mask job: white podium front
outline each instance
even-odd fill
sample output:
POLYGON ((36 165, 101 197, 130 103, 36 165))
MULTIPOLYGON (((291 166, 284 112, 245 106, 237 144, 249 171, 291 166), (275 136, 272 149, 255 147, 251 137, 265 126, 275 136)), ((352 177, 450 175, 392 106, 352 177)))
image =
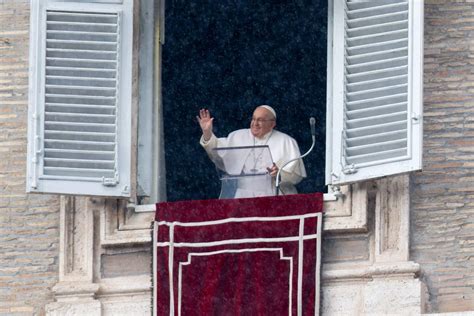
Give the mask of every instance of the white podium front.
POLYGON ((214 162, 217 168, 221 182, 221 190, 219 198, 224 199, 253 197, 270 196, 275 195, 273 180, 267 169, 273 165, 271 153, 267 145, 261 146, 220 147, 214 149, 217 158, 214 162))

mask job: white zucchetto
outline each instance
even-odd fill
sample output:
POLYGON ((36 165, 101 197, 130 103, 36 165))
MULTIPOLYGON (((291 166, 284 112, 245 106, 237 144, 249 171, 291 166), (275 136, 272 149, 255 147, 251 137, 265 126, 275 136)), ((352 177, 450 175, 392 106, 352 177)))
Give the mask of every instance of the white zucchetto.
POLYGON ((277 118, 276 112, 275 111, 271 106, 267 105, 261 105, 256 108, 264 108, 271 112, 275 119, 277 118))

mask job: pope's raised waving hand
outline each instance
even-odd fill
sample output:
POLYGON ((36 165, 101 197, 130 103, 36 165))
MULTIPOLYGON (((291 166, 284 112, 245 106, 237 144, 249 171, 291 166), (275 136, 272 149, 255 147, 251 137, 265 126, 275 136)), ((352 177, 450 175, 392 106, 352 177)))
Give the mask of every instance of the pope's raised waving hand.
POLYGON ((208 141, 211 137, 213 133, 213 122, 214 118, 211 117, 209 110, 205 109, 201 109, 199 112, 199 116, 196 116, 197 119, 199 123, 203 134, 204 140, 204 141, 208 141))

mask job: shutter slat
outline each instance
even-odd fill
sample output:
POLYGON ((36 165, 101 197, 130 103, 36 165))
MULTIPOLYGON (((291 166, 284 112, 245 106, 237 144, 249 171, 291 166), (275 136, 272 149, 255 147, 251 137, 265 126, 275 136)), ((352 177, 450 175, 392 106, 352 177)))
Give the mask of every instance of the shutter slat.
POLYGON ((348 64, 351 65, 353 64, 368 63, 376 61, 396 58, 403 57, 407 56, 408 52, 408 47, 404 47, 390 50, 374 52, 362 54, 353 54, 349 57, 347 59, 348 64))
POLYGON ((355 110, 370 108, 387 105, 395 104, 405 102, 407 101, 408 95, 407 93, 401 93, 401 94, 385 96, 369 100, 356 101, 352 102, 347 102, 346 105, 348 111, 355 110))
POLYGON ((408 20, 400 20, 402 21, 390 22, 386 23, 355 28, 350 28, 346 31, 352 38, 362 37, 379 34, 380 33, 388 33, 398 31, 402 29, 406 28, 408 20))
POLYGON ((90 132, 105 133, 115 133, 116 129, 115 124, 104 124, 82 123, 60 122, 55 122, 45 121, 45 129, 49 131, 81 131, 86 130, 90 132))
POLYGON ((398 75, 379 79, 363 81, 364 82, 347 83, 347 92, 354 92, 366 90, 391 86, 399 85, 407 82, 408 78, 406 74, 400 76, 398 75))
POLYGON ((114 70, 117 66, 117 62, 114 60, 88 60, 84 59, 80 60, 79 59, 53 58, 46 58, 46 67, 61 67, 74 68, 91 69, 95 70, 96 69, 105 69, 114 70))
POLYGON ((109 143, 114 142, 115 138, 115 133, 108 134, 106 133, 83 132, 65 131, 56 131, 46 131, 44 135, 45 141, 52 140, 65 140, 84 141, 88 141, 98 143, 109 143))
POLYGON ((54 58, 73 59, 98 60, 116 60, 117 56, 115 52, 104 51, 98 50, 84 50, 74 49, 76 50, 68 49, 61 49, 51 48, 46 51, 47 57, 54 58))
POLYGON ((394 22, 402 20, 408 20, 408 11, 403 11, 399 12, 390 13, 378 16, 366 17, 362 18, 354 19, 347 21, 348 28, 356 28, 374 25, 381 24, 389 22, 394 22))
POLYGON ((48 39, 46 42, 46 49, 62 49, 81 50, 85 50, 111 52, 116 52, 116 42, 109 43, 104 42, 82 41, 78 41, 67 39, 62 40, 48 39))
POLYGON ((365 73, 370 71, 379 70, 390 70, 394 69, 395 70, 399 68, 400 66, 404 66, 408 64, 408 56, 403 56, 405 57, 394 58, 383 60, 352 65, 346 65, 346 69, 349 74, 361 73, 365 73))
POLYGON ((401 149, 406 148, 407 144, 407 139, 405 138, 395 140, 372 144, 366 144, 358 146, 350 147, 346 149, 352 158, 353 157, 375 153, 388 151, 389 150, 401 149))
POLYGON ((406 83, 401 85, 391 86, 360 91, 345 94, 348 102, 355 101, 367 100, 376 99, 387 95, 391 95, 403 93, 407 93, 407 89, 408 87, 406 83))
POLYGON ((381 143, 401 139, 407 136, 407 130, 398 130, 400 131, 384 132, 377 134, 373 134, 366 136, 357 137, 353 137, 347 140, 347 147, 353 147, 371 144, 377 143, 381 143))
POLYGON ((408 36, 408 28, 398 30, 384 33, 380 34, 368 35, 351 38, 347 40, 348 47, 356 47, 368 44, 379 43, 383 43, 389 41, 404 39, 408 36))
POLYGON ((111 43, 117 43, 117 38, 116 34, 104 33, 94 33, 84 32, 62 31, 47 31, 48 39, 59 40, 73 40, 90 42, 111 43))
POLYGON ((44 167, 44 174, 52 176, 59 176, 68 178, 72 177, 91 178, 96 178, 100 179, 104 177, 108 178, 112 178, 115 176, 115 172, 113 170, 103 169, 89 169, 73 168, 51 167, 44 167))
POLYGON ((406 130, 406 120, 396 122, 380 124, 375 125, 351 129, 347 129, 346 132, 347 138, 349 139, 353 137, 368 136, 373 134, 377 134, 385 132, 397 131, 406 130))
POLYGON ((72 22, 56 22, 52 21, 47 23, 47 31, 62 31, 66 30, 68 31, 83 32, 88 33, 86 32, 97 33, 111 33, 115 35, 117 26, 116 24, 106 23, 94 23, 72 22))
POLYGON ((100 150, 111 151, 115 151, 115 142, 96 142, 90 141, 68 140, 45 140, 44 144, 46 149, 61 149, 68 150, 66 149, 79 150, 90 150, 95 151, 100 150))
POLYGON ((46 67, 46 76, 70 76, 82 78, 91 78, 91 77, 99 79, 104 78, 116 79, 116 71, 109 69, 101 69, 79 68, 57 67, 46 67))
POLYGON ((362 18, 371 17, 375 16, 376 17, 387 14, 391 14, 394 12, 406 11, 409 5, 405 2, 393 3, 385 4, 381 2, 372 2, 373 4, 372 6, 364 8, 358 8, 356 9, 352 7, 348 7, 349 9, 347 15, 349 20, 353 20, 362 18))
POLYGON ((384 69, 378 70, 368 71, 352 74, 347 74, 346 78, 347 80, 347 84, 371 81, 380 79, 384 79, 395 76, 407 76, 407 70, 408 68, 406 64, 405 66, 397 67, 389 69, 384 69))
POLYGON ((347 47, 347 51, 349 56, 351 56, 372 53, 382 51, 384 51, 406 47, 408 47, 408 43, 407 39, 403 38, 401 39, 389 40, 382 42, 367 44, 362 46, 354 47, 347 47))
POLYGON ((406 110, 401 112, 392 113, 383 115, 373 116, 365 118, 349 120, 347 123, 347 127, 350 129, 358 128, 368 126, 375 126, 375 124, 396 122, 406 120, 407 118, 407 114, 406 110))
POLYGON ((67 113, 55 112, 51 113, 46 111, 45 116, 45 121, 56 122, 71 122, 94 123, 115 124, 115 115, 99 114, 77 113, 67 113))
MULTIPOLYGON (((117 27, 117 20, 112 20, 108 22, 103 19, 104 18, 98 19, 96 19, 95 22, 84 22, 84 20, 75 22, 71 21, 65 21, 67 20, 62 21, 51 19, 53 15, 50 15, 50 19, 48 20, 47 25, 69 25, 88 26, 92 26, 89 31, 96 31, 101 32, 99 26, 108 26, 112 25, 116 27, 117 27)), ((64 28, 58 27, 59 29, 63 29, 64 28)), ((114 31, 115 33, 115 28, 114 31)))
POLYGON ((405 156, 407 155, 407 150, 405 147, 404 149, 400 149, 388 150, 387 151, 374 153, 347 158, 348 163, 358 164, 365 163, 389 159, 393 159, 394 157, 405 156))
POLYGON ((86 23, 92 24, 98 21, 105 23, 116 24, 118 20, 117 14, 111 13, 112 14, 104 13, 98 13, 76 12, 54 11, 48 11, 48 21, 57 21, 73 23, 75 22, 86 23))
POLYGON ((45 157, 50 158, 57 158, 76 159, 80 159, 89 160, 87 159, 96 160, 110 160, 110 161, 114 160, 114 155, 113 151, 103 151, 81 150, 74 150, 68 149, 70 150, 52 149, 45 149, 45 157))
POLYGON ((349 0, 347 4, 348 9, 351 10, 357 10, 367 8, 371 8, 375 6, 396 3, 406 2, 406 0, 383 0, 361 1, 357 1, 349 0))
POLYGON ((80 95, 84 96, 88 95, 90 96, 111 97, 115 98, 116 92, 116 88, 98 87, 91 87, 64 85, 47 85, 45 90, 47 94, 70 95, 80 95))
POLYGON ((388 114, 405 111, 407 107, 407 102, 401 102, 403 103, 393 104, 371 108, 359 109, 361 110, 346 111, 346 115, 348 119, 353 120, 362 118, 366 118, 375 116, 388 114))
POLYGON ((115 106, 116 98, 110 97, 87 96, 73 95, 58 95, 50 94, 46 96, 45 101, 48 103, 65 103, 70 102, 73 104, 96 105, 101 106, 115 106))
POLYGON ((53 86, 59 86, 63 85, 67 86, 86 87, 116 87, 116 83, 114 79, 100 78, 81 78, 65 76, 49 76, 46 80, 46 85, 53 86))
POLYGON ((115 162, 112 160, 108 161, 104 160, 78 159, 54 158, 44 158, 44 167, 58 167, 71 168, 94 169, 101 169, 106 170, 113 169, 115 162))
POLYGON ((115 115, 115 107, 111 106, 88 105, 74 104, 49 103, 48 103, 46 103, 46 111, 51 113, 55 112, 64 113, 73 113, 94 114, 98 114, 115 115))

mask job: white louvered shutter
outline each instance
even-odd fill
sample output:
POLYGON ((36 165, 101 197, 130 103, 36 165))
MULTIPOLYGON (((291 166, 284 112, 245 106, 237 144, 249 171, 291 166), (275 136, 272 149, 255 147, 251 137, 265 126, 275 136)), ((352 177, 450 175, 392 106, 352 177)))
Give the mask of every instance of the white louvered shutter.
POLYGON ((336 0, 330 4, 328 39, 328 118, 327 122, 328 144, 326 180, 328 184, 341 184, 412 171, 421 169, 422 139, 422 67, 423 45, 423 2, 414 0, 380 0, 366 1, 336 0))
POLYGON ((31 18, 29 120, 28 172, 27 191, 33 192, 110 196, 130 196, 130 185, 132 48, 132 0, 124 0, 122 4, 66 2, 56 1, 32 1, 31 18))

